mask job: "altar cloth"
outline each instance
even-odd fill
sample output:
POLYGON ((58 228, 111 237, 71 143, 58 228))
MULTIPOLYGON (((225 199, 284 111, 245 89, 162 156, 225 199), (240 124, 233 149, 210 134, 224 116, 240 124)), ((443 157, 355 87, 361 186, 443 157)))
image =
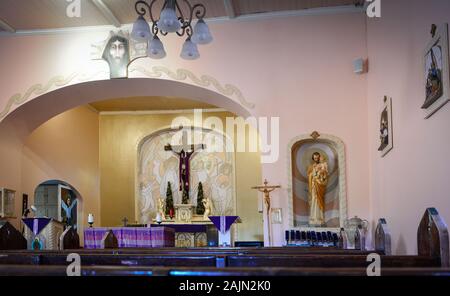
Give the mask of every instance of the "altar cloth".
POLYGON ((209 218, 213 223, 215 225, 219 232, 224 233, 225 233, 230 230, 231 227, 233 223, 235 223, 239 216, 209 216, 209 218))
POLYGON ((175 229, 168 227, 149 227, 151 228, 143 227, 96 227, 94 228, 88 228, 84 230, 84 248, 89 249, 100 249, 102 239, 108 230, 112 230, 118 241, 118 248, 147 248, 170 247, 175 247, 175 229))
POLYGON ((45 218, 41 217, 43 218, 23 218, 22 220, 27 227, 35 234, 33 235, 37 235, 53 220, 50 218, 45 218))

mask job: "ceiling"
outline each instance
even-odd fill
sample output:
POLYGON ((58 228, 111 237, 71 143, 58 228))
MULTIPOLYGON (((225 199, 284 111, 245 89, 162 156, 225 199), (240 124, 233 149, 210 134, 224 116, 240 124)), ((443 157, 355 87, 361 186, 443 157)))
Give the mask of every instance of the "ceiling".
MULTIPOLYGON (((0 0, 0 30, 13 32, 20 31, 51 29, 57 29, 73 27, 108 25, 114 25, 118 27, 122 24, 133 23, 137 17, 134 7, 135 0, 81 0, 81 17, 69 18, 66 13, 67 8, 71 3, 65 0, 0 0)), ((317 9, 353 5, 361 0, 190 0, 191 4, 203 3, 207 10, 206 18, 233 18, 242 16, 283 11, 294 11, 317 8, 317 9)), ((155 16, 160 11, 163 1, 157 0, 153 8, 155 16)), ((183 8, 183 1, 178 1, 183 8)))
POLYGON ((213 109, 217 108, 216 106, 193 100, 189 99, 170 97, 133 97, 131 98, 122 98, 114 99, 92 103, 89 105, 99 112, 109 112, 132 111, 152 111, 181 110, 204 109, 213 109))

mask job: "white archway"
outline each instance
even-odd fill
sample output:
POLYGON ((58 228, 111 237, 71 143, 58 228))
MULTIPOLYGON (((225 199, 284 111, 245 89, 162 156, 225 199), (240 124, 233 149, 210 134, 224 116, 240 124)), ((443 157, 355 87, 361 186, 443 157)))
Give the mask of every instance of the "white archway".
MULTIPOLYGON (((10 113, 0 123, 0 162, 9 169, 0 172, 0 181, 3 186, 15 189, 19 194, 23 189, 23 174, 21 167, 24 144, 29 135, 37 128, 50 119, 68 110, 94 102, 117 98, 157 96, 168 97, 180 97, 207 103, 227 110, 244 117, 248 117, 250 113, 247 109, 234 100, 216 92, 205 88, 177 81, 154 78, 131 78, 129 79, 103 80, 85 82, 64 87, 43 94, 23 104, 10 113)), ((64 180, 75 186, 79 185, 75 180, 64 180)), ((59 176, 51 176, 56 178, 59 176)))
POLYGON ((4 119, 0 121, 0 130, 3 125, 8 125, 21 140, 25 138, 36 128, 51 118, 70 109, 83 105, 94 102, 117 98, 153 96, 186 98, 210 104, 227 110, 239 116, 248 117, 251 113, 244 107, 232 99, 223 95, 208 89, 177 81, 152 78, 131 78, 129 79, 101 80, 81 83, 68 86, 46 93, 25 103, 10 113, 4 119))

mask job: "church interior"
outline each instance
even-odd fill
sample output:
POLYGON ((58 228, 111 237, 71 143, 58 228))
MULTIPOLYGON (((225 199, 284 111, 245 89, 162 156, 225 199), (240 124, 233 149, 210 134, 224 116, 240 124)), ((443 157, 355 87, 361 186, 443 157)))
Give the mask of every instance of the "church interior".
POLYGON ((448 29, 450 2, 445 0, 289 0, 265 1, 237 0, 19 0, 1 0, 0 11, 0 275, 124 275, 207 276, 401 275, 450 276, 448 221, 450 217, 450 160, 445 159, 450 141, 450 93, 448 29))

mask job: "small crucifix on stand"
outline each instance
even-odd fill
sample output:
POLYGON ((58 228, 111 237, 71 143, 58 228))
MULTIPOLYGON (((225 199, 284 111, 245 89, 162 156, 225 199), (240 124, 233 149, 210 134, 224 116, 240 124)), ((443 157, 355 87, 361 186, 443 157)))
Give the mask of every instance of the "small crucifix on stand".
POLYGON ((190 179, 190 159, 192 155, 196 152, 201 149, 205 149, 207 147, 203 144, 196 145, 192 144, 188 144, 188 134, 187 130, 180 126, 180 129, 183 129, 182 134, 182 145, 173 145, 167 144, 165 147, 165 151, 171 151, 176 154, 179 158, 179 191, 183 191, 183 204, 188 204, 189 195, 190 179))
POLYGON ((282 188, 281 187, 280 185, 273 185, 269 186, 267 181, 265 178, 264 185, 256 186, 252 187, 252 189, 256 189, 260 192, 264 193, 264 202, 266 207, 266 211, 268 227, 268 234, 269 246, 272 246, 272 236, 271 231, 272 233, 271 217, 270 212, 271 208, 270 193, 271 192, 278 188, 282 188))
POLYGON ((123 224, 123 227, 127 227, 128 223, 128 220, 125 216, 122 220, 123 224))

